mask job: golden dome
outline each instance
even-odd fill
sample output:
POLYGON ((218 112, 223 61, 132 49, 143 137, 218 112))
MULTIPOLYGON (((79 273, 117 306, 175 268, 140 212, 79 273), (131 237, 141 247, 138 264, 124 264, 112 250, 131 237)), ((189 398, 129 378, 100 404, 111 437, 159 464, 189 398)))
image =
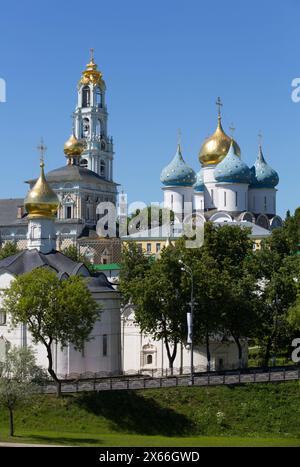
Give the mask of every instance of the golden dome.
POLYGON ((29 192, 26 197, 24 202, 26 210, 28 213, 28 218, 53 218, 59 206, 59 200, 57 196, 54 192, 50 187, 46 180, 44 172, 44 163, 45 162, 41 161, 40 166, 41 170, 39 179, 38 179, 33 187, 29 192))
POLYGON ((64 152, 67 157, 74 156, 80 156, 84 150, 85 148, 85 143, 86 142, 78 140, 73 133, 69 138, 64 145, 64 152))
POLYGON ((210 165, 215 165, 222 161, 228 152, 232 141, 233 141, 234 153, 240 157, 240 148, 236 142, 224 132, 221 122, 221 117, 219 114, 218 119, 218 125, 216 130, 213 135, 212 135, 204 141, 199 153, 199 160, 203 166, 210 165))
POLYGON ((95 64, 93 54, 93 49, 91 49, 91 57, 89 62, 86 66, 86 69, 82 72, 82 76, 79 82, 79 84, 88 85, 90 84, 97 85, 105 89, 105 83, 102 77, 103 76, 100 70, 97 69, 97 64, 95 64))

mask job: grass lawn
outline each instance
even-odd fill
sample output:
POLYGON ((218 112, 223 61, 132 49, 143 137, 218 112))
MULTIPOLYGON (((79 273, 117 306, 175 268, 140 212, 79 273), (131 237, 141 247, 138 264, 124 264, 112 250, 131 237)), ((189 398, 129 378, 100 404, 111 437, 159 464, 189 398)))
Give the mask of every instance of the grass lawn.
POLYGON ((300 446, 300 387, 299 382, 216 387, 169 388, 135 391, 122 391, 76 394, 57 399, 53 396, 36 396, 30 405, 16 410, 15 419, 16 436, 12 439, 7 437, 8 427, 8 414, 1 408, 0 417, 0 441, 9 441, 21 443, 59 444, 77 446, 209 446, 300 446))
POLYGON ((191 437, 173 437, 151 436, 121 434, 96 435, 88 433, 82 434, 65 432, 63 436, 59 433, 52 432, 28 433, 25 432, 13 438, 3 438, 0 440, 4 441, 23 444, 28 443, 33 444, 75 446, 106 447, 119 446, 136 447, 140 446, 145 447, 243 447, 300 447, 300 438, 260 438, 238 437, 195 436, 191 437))

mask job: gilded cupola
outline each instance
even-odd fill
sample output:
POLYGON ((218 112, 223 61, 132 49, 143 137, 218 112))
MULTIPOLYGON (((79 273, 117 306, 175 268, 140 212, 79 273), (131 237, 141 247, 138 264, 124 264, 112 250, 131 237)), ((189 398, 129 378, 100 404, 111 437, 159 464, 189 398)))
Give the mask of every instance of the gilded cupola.
MULTIPOLYGON (((222 126, 220 108, 222 104, 219 97, 216 104, 219 106, 218 117, 218 122, 216 131, 209 137, 205 140, 200 150, 199 155, 199 159, 203 167, 204 166, 211 165, 215 165, 222 161, 228 153, 231 143, 232 138, 225 133, 222 126)), ((232 142, 234 151, 239 158, 241 153, 239 145, 233 140, 232 142)))
POLYGON ((24 201, 25 207, 28 214, 28 219, 37 218, 52 218, 54 217, 59 206, 59 200, 56 194, 51 188, 47 182, 45 177, 44 170, 44 162, 41 158, 40 167, 40 176, 34 185, 28 193, 24 201))
POLYGON ((90 84, 97 85, 101 88, 106 88, 105 83, 103 79, 103 76, 100 70, 98 70, 97 65, 94 61, 94 57, 93 55, 94 51, 95 50, 91 49, 91 54, 89 63, 86 65, 86 69, 82 72, 82 76, 79 82, 80 85, 88 85, 90 84))
POLYGON ((73 132, 71 135, 64 145, 64 151, 65 155, 68 159, 68 165, 78 165, 78 160, 83 152, 84 152, 86 144, 84 140, 78 140, 75 136, 73 132))

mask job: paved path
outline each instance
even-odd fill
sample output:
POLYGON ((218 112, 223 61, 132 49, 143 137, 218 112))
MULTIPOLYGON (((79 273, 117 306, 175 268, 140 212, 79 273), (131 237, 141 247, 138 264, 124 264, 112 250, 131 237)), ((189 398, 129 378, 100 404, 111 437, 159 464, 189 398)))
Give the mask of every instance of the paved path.
POLYGON ((3 447, 15 448, 16 447, 65 447, 67 446, 53 445, 34 444, 25 444, 10 442, 0 442, 0 448, 3 447))

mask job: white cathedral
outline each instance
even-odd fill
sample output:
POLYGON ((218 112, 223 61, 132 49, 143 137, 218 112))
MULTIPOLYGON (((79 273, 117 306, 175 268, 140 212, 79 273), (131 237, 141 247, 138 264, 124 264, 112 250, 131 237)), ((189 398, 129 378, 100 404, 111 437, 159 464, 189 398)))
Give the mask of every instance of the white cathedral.
POLYGON ((160 179, 163 185, 164 199, 164 207, 168 208, 179 216, 184 210, 184 203, 191 203, 193 212, 207 220, 214 222, 223 222, 246 221, 268 230, 281 226, 283 221, 276 214, 276 187, 279 182, 278 174, 266 161, 263 155, 261 143, 259 147, 259 152, 256 160, 251 168, 242 160, 240 146, 224 132, 221 121, 220 104, 220 99, 216 102, 219 106, 218 124, 216 131, 208 138, 204 142, 200 150, 199 159, 202 166, 198 174, 184 162, 179 144, 175 155, 171 162, 162 170, 160 179))

